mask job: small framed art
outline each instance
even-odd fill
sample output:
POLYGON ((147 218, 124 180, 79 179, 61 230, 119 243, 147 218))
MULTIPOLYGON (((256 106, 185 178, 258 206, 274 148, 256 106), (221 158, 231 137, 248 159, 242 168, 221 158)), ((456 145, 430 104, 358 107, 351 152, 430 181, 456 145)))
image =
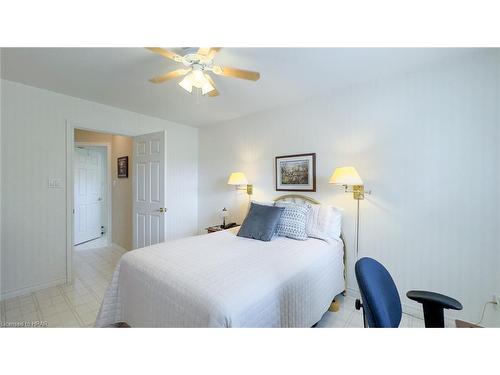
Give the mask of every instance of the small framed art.
POLYGON ((276 187, 276 191, 291 191, 314 192, 316 191, 316 153, 309 153, 307 154, 303 154, 279 156, 275 157, 276 187))
POLYGON ((120 178, 128 178, 128 156, 123 156, 125 157, 121 157, 117 158, 117 177, 120 178))

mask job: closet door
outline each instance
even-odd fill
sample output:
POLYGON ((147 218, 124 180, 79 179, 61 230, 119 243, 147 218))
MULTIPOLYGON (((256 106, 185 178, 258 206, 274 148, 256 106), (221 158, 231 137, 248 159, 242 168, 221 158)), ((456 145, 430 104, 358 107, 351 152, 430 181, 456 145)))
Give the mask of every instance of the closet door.
POLYGON ((151 245, 165 241, 166 225, 165 190, 166 184, 165 180, 166 174, 166 155, 165 144, 166 136, 165 132, 158 132, 139 136, 134 138, 134 164, 133 177, 134 181, 133 188, 134 206, 133 211, 134 223, 134 248, 139 248, 151 245))

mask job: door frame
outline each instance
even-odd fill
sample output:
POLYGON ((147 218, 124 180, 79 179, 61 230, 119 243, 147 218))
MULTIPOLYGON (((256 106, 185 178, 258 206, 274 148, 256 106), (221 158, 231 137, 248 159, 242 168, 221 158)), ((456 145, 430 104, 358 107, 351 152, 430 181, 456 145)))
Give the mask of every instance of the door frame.
MULTIPOLYGON (((103 130, 96 127, 90 127, 75 121, 66 120, 66 206, 66 284, 72 283, 73 254, 74 246, 74 219, 73 215, 74 205, 74 159, 73 155, 75 146, 74 135, 75 129, 85 130, 109 134, 117 134, 110 131, 103 130)), ((108 173, 108 210, 112 211, 112 202, 110 190, 112 185, 112 180, 109 176, 112 177, 111 150, 111 144, 107 150, 108 173)), ((108 211, 108 221, 112 220, 112 214, 108 211)), ((111 225, 109 222, 108 231, 111 232, 111 225)), ((108 240, 112 240, 109 235, 108 240)))
MULTIPOLYGON (((82 146, 85 147, 106 147, 106 201, 107 221, 106 225, 107 239, 107 246, 111 246, 112 242, 111 234, 112 232, 112 170, 111 159, 112 145, 107 142, 74 142, 74 147, 82 146)), ((73 182, 73 195, 74 193, 74 180, 73 182)), ((73 198, 73 206, 74 204, 74 196, 73 198)), ((74 222, 73 225, 74 228, 74 222)))
MULTIPOLYGON (((66 283, 72 283, 73 250, 74 228, 73 210, 74 208, 74 188, 73 163, 74 133, 75 129, 86 130, 101 133, 126 136, 133 138, 137 136, 155 132, 155 130, 148 131, 147 133, 125 132, 116 131, 97 126, 88 126, 78 121, 74 121, 70 119, 65 119, 66 125, 66 214, 66 283)), ((165 169, 167 168, 167 141, 168 131, 165 129, 156 130, 164 132, 165 136, 165 169)), ((132 173, 134 173, 133 168, 135 157, 135 150, 133 150, 129 164, 129 169, 132 165, 132 173)), ((165 190, 167 190, 167 175, 165 171, 165 190)), ((108 173, 112 173, 112 165, 110 162, 108 173)), ((165 237, 168 233, 167 228, 165 230, 165 237)), ((111 153, 109 152, 107 157, 111 158, 111 153)), ((110 203, 108 207, 112 207, 110 197, 110 203)), ((112 184, 112 179, 107 180, 112 184)), ((112 218, 110 214, 107 219, 112 218)))

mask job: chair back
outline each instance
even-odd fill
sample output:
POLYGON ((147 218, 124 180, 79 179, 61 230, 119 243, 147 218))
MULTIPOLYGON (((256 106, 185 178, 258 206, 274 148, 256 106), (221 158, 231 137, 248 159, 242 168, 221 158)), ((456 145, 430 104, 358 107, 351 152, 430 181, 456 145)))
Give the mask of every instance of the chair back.
POLYGON ((366 322, 370 328, 398 328, 402 317, 402 311, 400 298, 395 284, 391 276, 387 270, 382 264, 371 258, 365 257, 357 261, 355 265, 355 273, 361 295, 366 322))

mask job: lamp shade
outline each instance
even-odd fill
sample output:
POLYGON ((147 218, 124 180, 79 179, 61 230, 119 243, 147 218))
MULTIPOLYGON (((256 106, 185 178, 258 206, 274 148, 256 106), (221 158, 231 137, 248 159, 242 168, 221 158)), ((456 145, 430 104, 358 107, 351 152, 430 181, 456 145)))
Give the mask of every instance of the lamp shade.
POLYGON ((351 186, 358 185, 363 185, 363 181, 354 167, 340 167, 336 168, 334 172, 330 178, 329 183, 339 185, 347 185, 351 186))
POLYGON ((193 85, 190 74, 189 76, 184 77, 184 79, 180 82, 179 83, 180 86, 188 92, 191 93, 192 91, 193 85))
POLYGON ((240 172, 233 172, 229 177, 227 184, 230 185, 247 185, 248 183, 248 181, 244 173, 240 172))

